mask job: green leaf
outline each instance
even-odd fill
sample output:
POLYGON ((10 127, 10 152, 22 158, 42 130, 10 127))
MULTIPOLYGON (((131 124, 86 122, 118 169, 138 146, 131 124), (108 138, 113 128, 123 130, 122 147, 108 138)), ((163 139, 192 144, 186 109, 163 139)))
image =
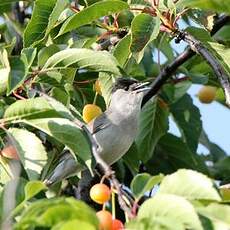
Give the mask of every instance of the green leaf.
POLYGON ((25 229, 29 226, 38 227, 52 227, 56 226, 61 225, 69 221, 73 221, 77 220, 79 221, 86 222, 90 225, 94 226, 97 230, 98 226, 98 220, 96 216, 94 211, 87 205, 81 201, 77 200, 73 198, 56 198, 54 199, 42 199, 38 201, 31 203, 28 208, 26 208, 22 214, 20 219, 16 225, 15 223, 15 229, 25 229))
POLYGON ((24 47, 26 47, 33 46, 37 44, 42 40, 45 35, 45 32, 49 22, 49 18, 55 6, 56 0, 52 0, 48 1, 44 0, 35 0, 35 5, 33 11, 32 17, 27 26, 24 32, 23 43, 24 41, 24 47))
MULTIPOLYGON (((8 182, 12 179, 12 175, 10 166, 8 160, 9 159, 6 159, 0 156, 0 182, 2 186, 8 182)), ((0 188, 0 194, 1 192, 1 186, 0 188)))
POLYGON ((21 58, 17 57, 13 56, 15 57, 11 57, 10 62, 10 67, 11 69, 9 74, 7 91, 7 95, 9 95, 23 83, 27 76, 28 72, 28 67, 27 63, 24 62, 26 61, 21 58))
POLYGON ((49 104, 59 115, 58 117, 61 117, 66 118, 70 120, 75 120, 75 118, 72 114, 69 109, 60 102, 49 96, 44 95, 44 96, 46 100, 49 104))
POLYGON ((105 1, 101 1, 94 4, 84 9, 78 13, 69 18, 63 25, 60 30, 58 36, 77 28, 84 25, 91 23, 91 22, 104 16, 119 12, 125 9, 128 9, 128 4, 122 1, 114 0, 109 0, 105 1))
POLYGON ((170 106, 170 109, 172 113, 174 120, 177 124, 182 134, 183 139, 185 140, 189 147, 192 151, 196 151, 198 145, 200 134, 201 134, 202 126, 201 116, 198 108, 194 105, 193 105, 191 97, 188 95, 186 95, 183 97, 178 101, 170 106))
POLYGON ((169 220, 179 224, 183 225, 184 229, 188 229, 201 230, 203 229, 200 222, 199 218, 194 208, 190 202, 189 202, 184 198, 179 196, 166 194, 161 194, 157 195, 153 198, 149 199, 143 203, 140 208, 138 214, 138 219, 148 219, 150 222, 159 219, 166 222, 169 220))
POLYGON ((5 93, 7 89, 8 78, 10 71, 10 63, 9 63, 7 51, 4 49, 5 50, 0 50, 0 87, 1 85, 0 90, 0 96, 4 94, 5 94, 5 93))
POLYGON ((86 230, 97 230, 96 227, 89 223, 85 221, 77 220, 73 220, 69 221, 66 221, 57 225, 51 229, 54 230, 77 230, 81 229, 86 230))
POLYGON ((192 169, 203 172, 206 174, 209 174, 207 167, 202 159, 195 153, 190 150, 187 145, 183 142, 181 138, 175 136, 169 133, 168 133, 162 137, 158 143, 155 150, 154 155, 146 165, 148 172, 150 172, 156 174, 161 172, 164 173, 171 173, 175 171, 180 168, 187 168, 192 169))
POLYGON ((156 38, 159 32, 160 28, 160 19, 157 17, 153 17, 148 14, 142 13, 141 13, 134 18, 131 25, 131 43, 130 48, 131 52, 135 53, 140 52, 153 40, 156 38))
POLYGON ((222 199, 224 202, 230 202, 230 186, 226 185, 222 185, 224 186, 220 186, 219 189, 222 199))
POLYGON ((11 69, 9 75, 8 82, 7 95, 9 95, 16 89, 22 85, 26 79, 27 75, 28 75, 28 71, 32 64, 36 56, 36 54, 37 50, 33 48, 24 48, 21 52, 21 56, 19 57, 11 57, 10 62, 10 67, 11 69))
POLYGON ((77 68, 84 68, 98 72, 106 72, 113 73, 117 75, 121 74, 118 66, 119 66, 115 58, 109 53, 105 51, 95 51, 88 49, 84 49, 71 48, 73 49, 69 49, 61 51, 55 54, 48 59, 42 70, 44 71, 51 70, 55 68, 65 68, 72 65, 77 68))
POLYGON ((116 78, 112 75, 107 73, 99 73, 99 77, 98 79, 99 81, 102 94, 103 97, 107 106, 109 105, 111 96, 112 88, 116 78))
POLYGON ((208 42, 208 43, 211 47, 217 54, 218 55, 216 55, 219 60, 226 69, 228 72, 229 74, 230 72, 230 62, 229 58, 230 52, 230 48, 227 47, 218 43, 212 42, 208 42))
POLYGON ((160 230, 164 229, 165 230, 184 230, 184 228, 183 224, 176 222, 173 220, 174 219, 157 217, 152 220, 147 218, 143 218, 139 220, 137 219, 132 220, 126 224, 126 228, 128 229, 137 230, 154 230, 152 229, 160 230))
POLYGON ((24 121, 23 122, 35 127, 53 137, 69 148, 76 154, 88 165, 88 163, 91 159, 91 152, 90 147, 86 138, 82 130, 78 127, 72 122, 67 119, 61 118, 46 118, 42 119, 36 119, 32 120, 24 121))
POLYGON ((30 180, 34 180, 38 179, 43 168, 46 163, 47 159, 47 154, 43 145, 39 138, 35 135, 35 134, 23 129, 13 128, 9 128, 8 132, 13 139, 13 143, 15 146, 18 152, 20 160, 24 168, 25 169, 30 180))
POLYGON ((21 56, 23 61, 26 65, 28 69, 30 68, 33 63, 34 60, 36 56, 37 50, 36 48, 24 48, 21 53, 21 56))
POLYGON ((225 151, 222 149, 216 144, 211 142, 208 137, 204 130, 202 130, 199 140, 199 142, 209 150, 209 154, 212 156, 212 160, 214 163, 222 159, 227 155, 225 151))
POLYGON ((27 119, 31 117, 31 118, 35 117, 37 118, 47 116, 52 116, 53 112, 53 109, 45 99, 41 97, 37 97, 39 98, 35 98, 24 100, 19 100, 12 104, 7 108, 5 112, 4 117, 7 120, 11 120, 22 119, 27 118, 27 119))
POLYGON ((213 181, 210 179, 205 175, 195 171, 183 169, 181 169, 176 172, 172 174, 167 176, 163 179, 159 189, 158 192, 160 194, 173 194, 184 197, 191 200, 206 200, 221 201, 220 196, 218 192, 214 186, 213 181))
POLYGON ((72 118, 69 111, 60 103, 49 97, 48 99, 43 97, 36 97, 38 98, 34 98, 23 100, 19 100, 9 106, 6 110, 4 116, 5 121, 12 121, 22 119, 27 119, 57 117, 63 117, 72 118))
POLYGON ((214 170, 215 174, 215 175, 217 178, 221 178, 223 180, 229 181, 230 177, 230 166, 229 168, 230 160, 230 156, 225 156, 227 157, 222 158, 215 163, 213 167, 215 171, 214 170))
POLYGON ((139 159, 140 159, 144 162, 148 161, 151 157, 154 151, 154 149, 157 143, 162 136, 167 132, 168 128, 168 109, 166 108, 161 107, 157 102, 157 98, 153 100, 148 101, 142 109, 139 120, 139 131, 135 142, 136 142, 138 149, 139 155, 139 159))
POLYGON ((45 185, 45 184, 40 181, 30 181, 26 184, 25 189, 25 200, 28 200, 32 198, 36 195, 43 190, 46 190, 47 189, 45 185))
POLYGON ((228 0, 224 1, 214 0, 181 0, 177 2, 177 7, 194 7, 207 10, 211 10, 216 11, 221 13, 226 12, 226 13, 230 13, 230 1, 228 0))
POLYGON ((60 51, 60 48, 55 44, 50 44, 52 45, 43 48, 39 51, 38 56, 38 66, 41 67, 44 65, 45 65, 46 62, 51 56, 60 51))
POLYGON ((129 35, 126 36, 120 40, 116 46, 115 47, 113 51, 113 54, 115 58, 116 58, 120 65, 124 67, 130 55, 130 48, 129 50, 131 40, 131 36, 129 35))
POLYGON ((230 207, 227 205, 215 203, 213 203, 205 207, 200 207, 196 208, 199 214, 206 217, 210 219, 214 222, 218 222, 227 224, 228 228, 230 228, 230 207))
POLYGON ((69 3, 69 0, 56 0, 55 3, 55 5, 52 11, 52 12, 49 17, 48 24, 46 29, 45 36, 48 36, 50 32, 53 28, 54 26, 55 28, 56 23, 58 20, 61 14, 67 7, 69 3))
MULTIPOLYGON (((189 28, 185 30, 187 31, 194 36, 197 40, 201 41, 203 46, 207 48, 221 65, 225 68, 226 72, 230 73, 230 62, 228 58, 228 57, 230 53, 230 49, 227 47, 218 43, 214 42, 213 38, 210 35, 206 30, 200 28, 190 27, 189 28)), ((203 66, 200 67, 203 68, 203 66)))
POLYGON ((143 173, 135 176, 132 181, 130 187, 133 194, 137 200, 141 198, 146 192, 151 190, 153 187, 161 182, 164 176, 162 174, 155 176, 151 176, 151 175, 147 173, 143 173))
MULTIPOLYGON (((179 82, 174 85, 170 84, 165 84, 163 87, 162 94, 163 92, 163 97, 167 99, 168 104, 172 104, 176 102, 180 99, 185 95, 192 84, 192 82, 188 81, 181 81, 183 82, 179 82)), ((189 97, 188 95, 187 97, 189 97)))
POLYGON ((141 163, 138 158, 138 150, 135 142, 134 142, 126 153, 122 158, 124 161, 126 165, 132 173, 134 175, 136 175, 139 171, 140 167, 140 163, 141 163))

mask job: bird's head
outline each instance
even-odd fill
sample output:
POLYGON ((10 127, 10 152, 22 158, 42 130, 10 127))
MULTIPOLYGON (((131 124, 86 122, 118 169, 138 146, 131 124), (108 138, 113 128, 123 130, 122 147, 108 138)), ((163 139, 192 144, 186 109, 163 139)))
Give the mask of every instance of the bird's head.
POLYGON ((148 82, 140 82, 135 79, 131 78, 126 78, 122 77, 124 78, 117 78, 112 90, 112 94, 110 106, 120 109, 127 110, 131 112, 134 110, 139 109, 140 111, 141 104, 144 94, 145 91, 149 90, 149 87, 146 86, 150 83, 148 82))

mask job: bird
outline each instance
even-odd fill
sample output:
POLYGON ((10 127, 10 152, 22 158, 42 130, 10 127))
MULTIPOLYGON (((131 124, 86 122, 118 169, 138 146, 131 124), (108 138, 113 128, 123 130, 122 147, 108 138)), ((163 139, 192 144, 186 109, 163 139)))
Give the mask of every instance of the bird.
MULTIPOLYGON (((97 152, 105 163, 111 165, 116 162, 128 151, 135 139, 138 131, 138 120, 141 110, 142 101, 145 91, 150 90, 147 86, 150 82, 140 82, 133 78, 119 77, 116 80, 113 86, 111 94, 111 101, 106 111, 94 119, 87 124, 87 128, 95 140, 98 146, 97 152)), ((51 185, 68 177, 77 173, 85 168, 84 166, 78 164, 75 159, 69 151, 65 151, 65 152, 54 170, 45 181, 45 185, 51 185)))

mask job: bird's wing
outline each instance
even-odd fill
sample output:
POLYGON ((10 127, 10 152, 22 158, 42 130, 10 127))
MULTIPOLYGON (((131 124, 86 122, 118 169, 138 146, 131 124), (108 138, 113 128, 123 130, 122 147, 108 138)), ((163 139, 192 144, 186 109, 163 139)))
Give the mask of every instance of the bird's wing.
POLYGON ((102 114, 92 121, 87 125, 92 135, 97 133, 105 128, 106 128, 112 124, 110 123, 106 113, 104 113, 102 114))

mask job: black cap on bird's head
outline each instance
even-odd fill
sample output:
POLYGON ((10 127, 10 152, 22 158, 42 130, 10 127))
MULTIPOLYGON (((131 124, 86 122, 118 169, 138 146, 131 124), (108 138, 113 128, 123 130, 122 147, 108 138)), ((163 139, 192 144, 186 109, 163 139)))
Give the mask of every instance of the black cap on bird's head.
POLYGON ((148 82, 140 82, 133 78, 129 78, 122 77, 118 78, 117 77, 115 84, 113 86, 112 93, 119 89, 122 89, 126 91, 131 91, 140 92, 150 89, 146 87, 145 86, 150 83, 148 82))

